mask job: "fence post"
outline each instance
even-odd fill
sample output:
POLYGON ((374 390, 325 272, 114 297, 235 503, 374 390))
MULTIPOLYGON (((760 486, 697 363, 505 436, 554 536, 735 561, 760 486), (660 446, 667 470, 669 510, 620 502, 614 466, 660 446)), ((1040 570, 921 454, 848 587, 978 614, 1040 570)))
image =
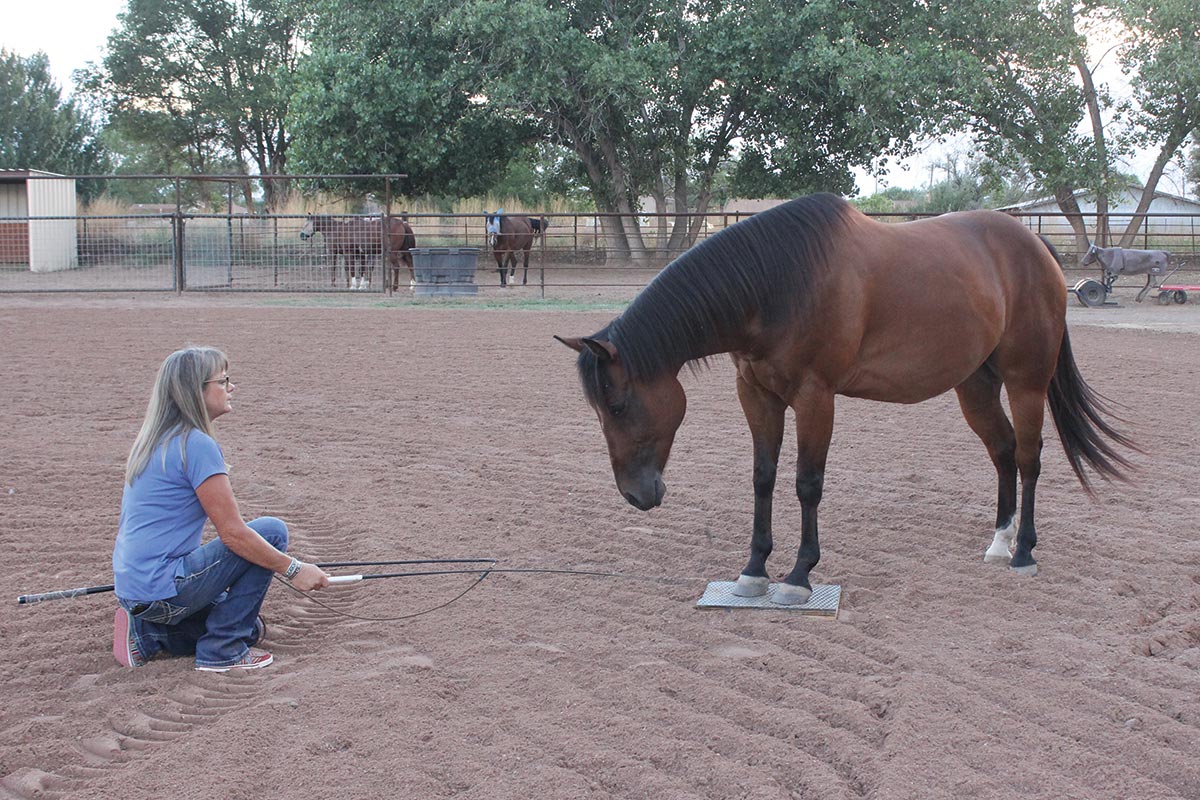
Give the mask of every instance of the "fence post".
POLYGON ((227 231, 228 247, 227 286, 232 289, 233 281, 233 266, 234 244, 234 237, 232 229, 232 204, 233 182, 227 182, 227 231))
MULTIPOLYGON (((392 277, 389 273, 391 268, 390 251, 390 237, 392 209, 391 210, 392 199, 390 177, 385 177, 385 209, 383 218, 381 222, 381 234, 382 240, 381 245, 383 289, 385 296, 391 296, 393 292, 392 277)), ((396 282, 398 283, 399 277, 397 268, 396 282)))
POLYGON ((175 186, 176 206, 172 221, 173 261, 175 286, 177 294, 181 294, 186 288, 185 268, 183 251, 184 241, 181 190, 180 181, 177 177, 174 181, 175 186))

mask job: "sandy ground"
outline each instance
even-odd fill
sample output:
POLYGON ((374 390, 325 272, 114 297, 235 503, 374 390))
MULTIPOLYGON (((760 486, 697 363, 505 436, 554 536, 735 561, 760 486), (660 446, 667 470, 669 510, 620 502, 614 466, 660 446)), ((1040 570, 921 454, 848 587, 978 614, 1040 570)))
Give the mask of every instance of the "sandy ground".
MULTIPOLYGON (((1027 580, 981 562, 994 519, 995 473, 948 395, 911 408, 841 399, 822 508, 823 559, 814 577, 844 587, 836 621, 773 611, 702 611, 693 607, 708 580, 733 580, 746 558, 750 520, 750 445, 726 361, 686 381, 690 409, 673 451, 665 507, 641 514, 617 496, 596 420, 580 396, 571 354, 550 336, 593 332, 613 310, 577 311, 343 300, 151 295, 0 295, 0 478, 1 614, 0 796, 18 798, 860 798, 1200 798, 1200 494, 1195 467, 1200 418, 1200 308, 1192 305, 1069 310, 1075 354, 1093 387, 1128 406, 1129 428, 1146 451, 1133 485, 1102 485, 1093 500, 1076 484, 1049 424, 1038 503, 1040 576, 1027 580), (244 514, 286 518, 297 554, 313 561, 490 557, 502 567, 617 571, 625 579, 512 571, 475 585, 470 575, 368 581, 305 598, 276 585, 264 605, 276 664, 255 674, 197 674, 188 659, 159 660, 130 672, 110 657, 112 595, 18 607, 18 594, 109 582, 123 462, 161 357, 184 343, 213 343, 231 354, 236 410, 217 425, 244 514)), ((777 495, 775 575, 786 571, 798 544, 799 509, 785 468, 777 495)))

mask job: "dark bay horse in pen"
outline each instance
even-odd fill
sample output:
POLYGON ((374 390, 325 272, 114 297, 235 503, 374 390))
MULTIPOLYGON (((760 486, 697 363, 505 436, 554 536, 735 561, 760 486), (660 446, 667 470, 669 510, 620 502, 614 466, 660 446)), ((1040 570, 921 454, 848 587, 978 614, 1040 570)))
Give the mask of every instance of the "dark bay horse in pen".
POLYGON ((497 264, 501 286, 505 286, 514 281, 518 255, 522 255, 524 268, 522 285, 527 285, 530 251, 535 239, 543 234, 548 224, 544 217, 538 218, 516 215, 495 214, 487 216, 487 227, 489 242, 497 264))
MULTIPOLYGON (((380 230, 380 219, 376 217, 353 217, 339 221, 328 215, 310 215, 300 233, 300 239, 307 239, 318 233, 322 234, 327 252, 331 258, 331 285, 337 284, 337 261, 340 256, 345 266, 347 285, 352 290, 369 290, 375 262, 379 259, 383 251, 384 243, 380 230)), ((399 281, 400 265, 405 263, 410 274, 410 286, 416 282, 410 249, 415 246, 415 237, 409 223, 401 218, 392 216, 388 218, 388 264, 392 290, 396 291, 399 281)))
POLYGON ((1034 507, 1047 402, 1071 468, 1090 492, 1085 464, 1105 478, 1120 478, 1130 465, 1120 448, 1137 448, 1105 420, 1105 403, 1084 381, 1075 364, 1065 322, 1066 288, 1057 257, 1048 243, 1005 214, 989 211, 960 212, 903 224, 876 223, 833 194, 796 199, 734 225, 688 250, 665 268, 618 317, 592 336, 558 339, 578 352, 577 366, 586 399, 598 414, 619 493, 633 506, 648 511, 664 500, 663 472, 687 405, 678 374, 684 365, 729 352, 735 365, 737 393, 752 436, 754 511, 749 560, 738 579, 734 593, 788 605, 805 603, 811 594, 810 572, 820 560, 817 515, 832 432, 835 395, 912 404, 954 389, 969 427, 982 441, 999 476, 995 533, 983 561, 1007 564, 1020 575, 1036 575, 1034 507), (801 507, 800 545, 796 561, 782 582, 771 590, 766 564, 773 547, 772 500, 787 408, 794 412, 798 445, 796 491, 801 507), (1012 422, 1001 404, 1001 387, 1007 392, 1012 422), (1017 476, 1022 487, 1018 520, 1017 476))

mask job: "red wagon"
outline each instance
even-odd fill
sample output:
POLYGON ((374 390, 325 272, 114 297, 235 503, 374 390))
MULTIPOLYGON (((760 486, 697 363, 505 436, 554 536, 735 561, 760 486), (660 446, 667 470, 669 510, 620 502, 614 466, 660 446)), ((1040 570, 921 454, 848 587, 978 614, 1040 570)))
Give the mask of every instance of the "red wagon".
POLYGON ((1157 287, 1158 291, 1157 300, 1160 305, 1166 305, 1172 302, 1179 304, 1184 304, 1188 301, 1188 292, 1200 292, 1200 285, 1184 284, 1171 284, 1163 283, 1157 287))

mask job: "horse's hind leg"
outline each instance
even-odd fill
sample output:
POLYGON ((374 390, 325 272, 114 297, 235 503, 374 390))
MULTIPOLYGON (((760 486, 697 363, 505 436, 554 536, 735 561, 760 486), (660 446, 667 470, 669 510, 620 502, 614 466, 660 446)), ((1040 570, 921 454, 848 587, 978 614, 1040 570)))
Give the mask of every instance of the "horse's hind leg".
POLYGON ((528 245, 523 252, 523 264, 524 268, 522 285, 527 285, 528 279, 529 260, 530 254, 530 249, 528 245))
POLYGON ((772 527, 773 497, 776 481, 778 460, 783 437, 785 405, 779 398, 748 382, 739 375, 737 382, 738 396, 752 435, 754 457, 753 466, 754 514, 749 560, 739 577, 733 591, 736 596, 752 597, 766 594, 770 582, 765 563, 773 548, 772 527))
POLYGON ((1015 523, 1017 470, 1016 459, 1016 437, 1011 423, 1005 414, 1000 401, 1001 380, 990 364, 986 363, 955 389, 961 410, 969 426, 984 444, 996 470, 998 478, 997 516, 994 537, 984 556, 984 562, 1009 564, 1011 558, 1011 550, 1016 533, 1015 523))
POLYGON ((1016 461, 1021 481, 1021 507, 1015 549, 1009 566, 1021 575, 1033 576, 1037 574, 1037 564, 1031 553, 1038 542, 1034 521, 1036 487, 1041 468, 1040 459, 1043 444, 1042 433, 1046 400, 1046 390, 1044 386, 1039 388, 1014 387, 1010 380, 1006 385, 1016 436, 1016 461))

